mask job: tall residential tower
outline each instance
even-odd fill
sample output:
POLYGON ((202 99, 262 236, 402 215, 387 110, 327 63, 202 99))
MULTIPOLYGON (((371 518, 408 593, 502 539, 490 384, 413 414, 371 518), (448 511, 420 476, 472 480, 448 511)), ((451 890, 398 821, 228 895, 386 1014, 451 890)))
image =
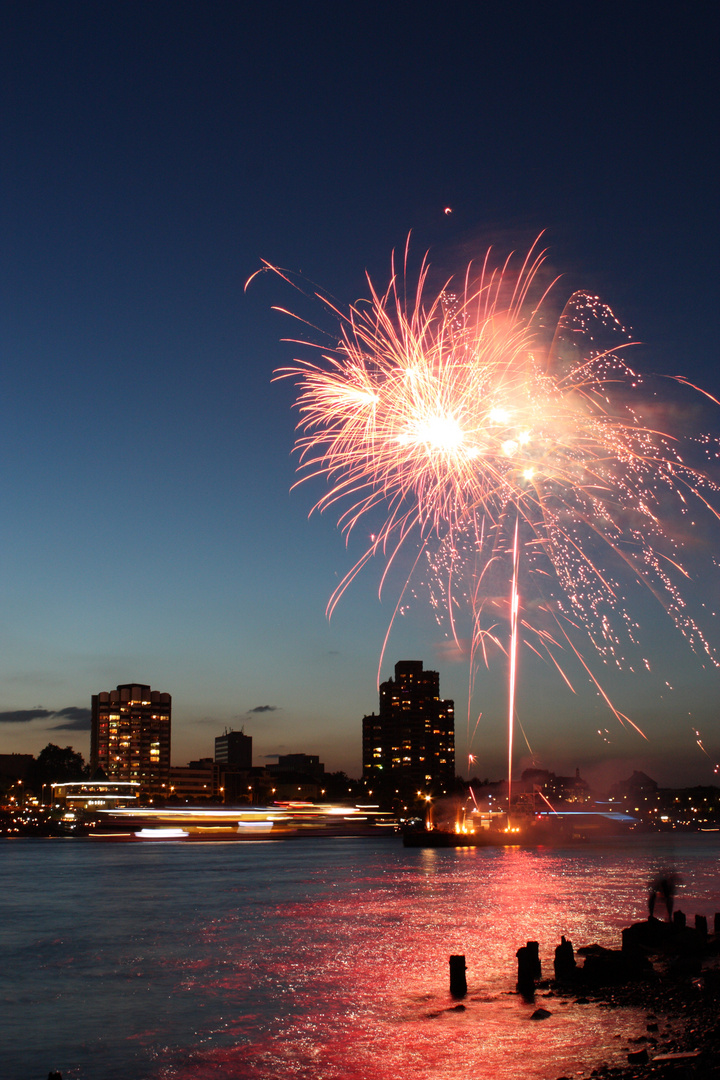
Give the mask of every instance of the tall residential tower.
POLYGON ((150 686, 145 684, 121 684, 113 691, 92 695, 91 770, 101 769, 108 779, 140 781, 144 795, 163 796, 169 793, 170 779, 171 694, 152 691, 150 686))
POLYGON ((395 678, 380 684, 379 713, 363 717, 363 779, 369 787, 386 792, 397 789, 401 794, 409 795, 415 790, 437 795, 451 790, 455 777, 454 721, 454 701, 439 699, 439 673, 423 670, 423 661, 400 661, 395 666, 395 678))

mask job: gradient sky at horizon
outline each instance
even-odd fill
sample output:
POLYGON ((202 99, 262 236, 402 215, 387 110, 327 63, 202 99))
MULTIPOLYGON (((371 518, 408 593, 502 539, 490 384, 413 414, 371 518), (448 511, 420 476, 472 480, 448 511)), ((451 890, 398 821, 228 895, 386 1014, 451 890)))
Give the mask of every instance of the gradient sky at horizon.
MULTIPOLYGON (((543 229, 559 303, 578 287, 600 294, 641 343, 632 360, 646 371, 686 377, 719 396, 718 336, 717 64, 718 12, 702 5, 519 3, 263 3, 8 1, 0 13, 2 109, 2 236, 0 440, 0 752, 37 752, 50 740, 89 753, 86 716, 91 694, 135 679, 173 695, 173 762, 212 754, 214 735, 242 726, 253 736, 256 763, 279 752, 317 752, 329 767, 360 775, 360 718, 377 707, 377 664, 396 596, 377 597, 379 564, 357 579, 328 624, 325 602, 363 547, 364 535, 346 545, 331 515, 307 517, 320 487, 295 488, 293 387, 271 375, 298 352, 280 340, 297 331, 272 305, 292 306, 334 331, 326 313, 268 274, 243 287, 264 258, 326 288, 343 308, 366 293, 365 273, 384 286, 392 252, 412 233, 412 248, 444 271, 460 270, 493 243, 501 254, 526 249, 543 229)), ((637 615, 651 644, 654 673, 611 677, 613 699, 649 736, 623 730, 583 682, 573 697, 547 668, 521 660, 518 761, 592 777, 643 768, 662 782, 713 782, 720 751, 717 671, 705 669, 680 636, 643 600, 637 615)), ((417 601, 392 632, 381 674, 386 679, 398 659, 417 658, 440 671, 442 694, 456 699, 459 772, 465 770, 469 675, 427 606, 417 601)), ((478 673, 471 711, 478 775, 501 776, 505 759, 504 666, 478 673)), ((689 584, 691 602, 720 602, 715 576, 689 584)))

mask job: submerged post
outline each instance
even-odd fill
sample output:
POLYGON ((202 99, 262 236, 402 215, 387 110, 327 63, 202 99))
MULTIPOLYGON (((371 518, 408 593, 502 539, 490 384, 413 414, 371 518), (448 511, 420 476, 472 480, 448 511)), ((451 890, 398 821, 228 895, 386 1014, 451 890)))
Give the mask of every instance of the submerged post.
POLYGON ((450 992, 452 997, 459 998, 464 997, 467 993, 466 970, 465 955, 451 955, 449 959, 450 971, 450 992))

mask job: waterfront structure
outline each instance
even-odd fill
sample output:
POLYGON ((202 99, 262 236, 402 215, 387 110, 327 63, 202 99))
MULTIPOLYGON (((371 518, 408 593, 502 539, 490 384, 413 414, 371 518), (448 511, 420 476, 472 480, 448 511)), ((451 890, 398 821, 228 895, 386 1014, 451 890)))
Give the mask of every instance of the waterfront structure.
POLYGON ((58 806, 74 811, 80 810, 91 811, 114 809, 121 807, 130 807, 136 804, 140 797, 140 783, 133 781, 84 780, 70 782, 54 783, 44 786, 50 789, 51 807, 58 806))
POLYGON ((554 805, 558 802, 584 804, 591 802, 591 796, 589 784, 580 775, 579 767, 573 776, 557 776, 553 771, 537 768, 528 768, 523 771, 519 782, 512 784, 516 800, 529 795, 529 799, 524 799, 525 803, 534 809, 537 802, 535 796, 539 796, 540 801, 547 800, 554 805))
POLYGON ((154 691, 146 684, 131 683, 118 685, 117 690, 92 695, 91 740, 91 771, 94 777, 99 769, 107 780, 137 781, 141 786, 144 797, 167 797, 170 784, 171 697, 169 693, 154 691))
POLYGON ((454 720, 454 701, 440 699, 438 672, 423 669, 423 661, 400 661, 395 666, 395 676, 380 685, 379 713, 363 717, 363 781, 369 789, 387 792, 397 790, 400 795, 411 795, 418 792, 437 796, 451 790, 455 777, 454 720))

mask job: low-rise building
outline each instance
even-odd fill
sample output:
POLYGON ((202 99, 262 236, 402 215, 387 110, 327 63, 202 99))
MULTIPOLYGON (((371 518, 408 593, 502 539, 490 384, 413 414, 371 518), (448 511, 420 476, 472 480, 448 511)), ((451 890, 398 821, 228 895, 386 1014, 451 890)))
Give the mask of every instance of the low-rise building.
POLYGON ((170 768, 169 789, 169 798, 174 800, 195 801, 222 801, 221 767, 210 758, 205 758, 196 761, 192 761, 186 766, 174 766, 170 768))

